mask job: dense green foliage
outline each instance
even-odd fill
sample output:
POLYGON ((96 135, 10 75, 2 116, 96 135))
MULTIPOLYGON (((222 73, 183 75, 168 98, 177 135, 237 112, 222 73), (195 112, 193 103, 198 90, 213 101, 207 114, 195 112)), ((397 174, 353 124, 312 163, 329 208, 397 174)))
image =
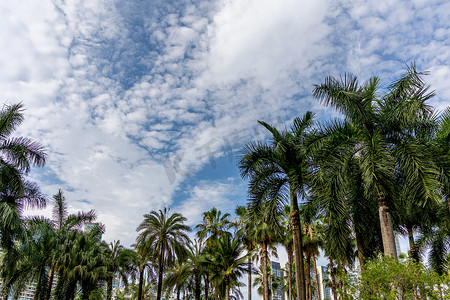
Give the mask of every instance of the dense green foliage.
MULTIPOLYGON (((96 223, 89 232, 82 230, 85 224, 92 226, 96 218, 95 210, 69 215, 63 191, 59 190, 52 198, 53 212, 52 220, 41 217, 23 218, 23 210, 27 207, 44 207, 49 201, 41 194, 38 185, 25 179, 32 166, 43 166, 47 155, 41 145, 26 138, 15 138, 10 136, 23 120, 23 105, 6 105, 0 112, 0 230, 2 299, 17 297, 31 281, 35 283, 34 299, 112 299, 114 293, 118 299, 159 300, 172 294, 178 299, 242 299, 243 274, 248 274, 248 286, 256 285, 264 300, 268 300, 278 286, 283 285, 289 299, 310 300, 320 292, 316 260, 321 250, 328 259, 328 283, 336 299, 450 299, 450 108, 438 113, 426 102, 435 95, 412 64, 405 74, 385 89, 380 89, 380 79, 374 77, 361 85, 355 76, 329 77, 314 88, 313 94, 319 101, 336 109, 344 118, 318 122, 311 111, 293 120, 292 125, 283 131, 265 122, 258 122, 269 132, 270 140, 246 144, 238 158, 238 169, 249 184, 247 205, 236 207, 236 218, 215 208, 203 213, 201 222, 193 228, 197 239, 192 240, 184 216, 167 208, 145 214, 137 230, 136 244, 127 250, 119 241, 108 244, 99 238, 104 230, 103 225, 96 223), (280 279, 271 274, 270 260, 283 247, 288 257, 286 278, 280 279), (395 244, 395 234, 404 235, 409 241, 410 251, 407 257, 398 256, 395 244), (113 290, 113 281, 119 277, 124 285, 124 291, 113 290)), ((248 289, 247 299, 252 300, 252 290, 248 289)))

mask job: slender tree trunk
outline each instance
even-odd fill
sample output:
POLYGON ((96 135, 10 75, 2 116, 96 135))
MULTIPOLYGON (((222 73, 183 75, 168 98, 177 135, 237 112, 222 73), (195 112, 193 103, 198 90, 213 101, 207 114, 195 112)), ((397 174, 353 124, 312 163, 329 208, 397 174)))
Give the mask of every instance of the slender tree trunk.
POLYGON ((218 281, 216 280, 215 279, 214 284, 215 292, 214 290, 215 296, 215 300, 219 300, 219 294, 218 285, 218 281))
POLYGON ((449 211, 450 213, 450 195, 447 195, 446 198, 449 211))
POLYGON ((144 273, 144 267, 142 267, 141 271, 140 269, 139 278, 138 295, 138 300, 144 300, 142 299, 143 289, 144 273))
POLYGON ((52 263, 50 270, 49 271, 48 288, 46 292, 45 299, 48 300, 50 299, 51 295, 52 288, 53 284, 54 272, 54 267, 52 263))
POLYGON ((291 250, 289 248, 288 255, 288 292, 289 300, 293 300, 293 295, 292 290, 293 292, 292 283, 292 278, 293 260, 293 254, 291 250))
POLYGON ((336 284, 335 271, 334 264, 332 259, 330 259, 330 265, 329 263, 330 268, 331 286, 332 291, 333 295, 333 299, 335 300, 337 299, 336 284))
POLYGON ((251 269, 252 265, 251 258, 249 255, 248 260, 248 300, 251 300, 252 298, 252 271, 251 269))
POLYGON ((157 296, 156 300, 161 300, 162 294, 162 282, 163 278, 164 260, 164 254, 165 250, 164 247, 164 243, 161 247, 161 251, 159 259, 159 270, 158 279, 157 296))
POLYGON ((181 292, 180 288, 177 288, 177 300, 180 300, 180 296, 181 292))
POLYGON ((225 280, 225 300, 230 300, 230 284, 229 279, 226 275, 225 280))
POLYGON ((413 230, 411 226, 407 226, 408 238, 410 247, 410 251, 411 257, 414 263, 419 263, 419 254, 414 241, 413 230))
POLYGON ((268 265, 268 257, 267 244, 268 243, 264 242, 261 244, 262 250, 262 258, 263 278, 263 294, 264 300, 269 300, 269 290, 268 271, 267 273, 268 265))
POLYGON ((205 279, 205 300, 209 300, 209 275, 207 272, 205 275, 204 281, 205 279))
POLYGON ((313 255, 313 262, 315 278, 316 283, 317 299, 319 300, 323 299, 321 297, 319 286, 319 281, 318 274, 317 270, 316 259, 315 255, 313 255))
POLYGON ((113 278, 109 278, 107 284, 107 300, 111 300, 112 298, 112 284, 113 278))
POLYGON ((39 275, 37 283, 35 288, 35 292, 33 298, 33 300, 37 300, 40 298, 42 299, 43 297, 41 296, 44 288, 44 291, 47 283, 46 281, 47 276, 46 272, 45 267, 41 267, 39 273, 39 275))
MULTIPOLYGON (((412 226, 407 226, 408 238, 410 247, 410 251, 411 257, 414 263, 419 264, 420 262, 419 256, 419 252, 415 244, 412 226)), ((424 285, 423 284, 419 284, 420 295, 420 299, 425 300, 427 299, 424 285)), ((415 299, 418 299, 417 290, 417 286, 414 286, 414 295, 415 299)))
POLYGON ((358 226, 354 226, 356 240, 358 256, 358 259, 360 263, 360 267, 362 271, 364 269, 365 259, 365 255, 364 251, 363 240, 359 229, 358 226))
POLYGON ((378 206, 380 221, 382 237, 384 253, 385 255, 389 255, 397 259, 397 253, 395 245, 395 238, 393 228, 392 218, 384 196, 380 191, 378 197, 378 206))
POLYGON ((341 270, 342 274, 341 279, 342 284, 341 282, 342 289, 343 299, 346 299, 346 290, 345 281, 343 280, 345 275, 346 275, 345 262, 344 260, 341 265, 341 270))
POLYGON ((311 270, 310 261, 310 255, 308 254, 306 255, 305 266, 305 272, 306 290, 306 294, 307 300, 311 300, 312 299, 311 290, 311 283, 310 268, 311 270))
POLYGON ((303 257, 302 236, 298 205, 296 193, 293 184, 290 184, 291 204, 291 216, 293 231, 293 238, 294 252, 296 272, 296 280, 297 296, 298 300, 306 300, 305 285, 304 266, 303 261, 303 257))
POLYGON ((197 271, 194 276, 195 286, 195 300, 200 300, 201 294, 201 278, 200 273, 199 275, 197 271))

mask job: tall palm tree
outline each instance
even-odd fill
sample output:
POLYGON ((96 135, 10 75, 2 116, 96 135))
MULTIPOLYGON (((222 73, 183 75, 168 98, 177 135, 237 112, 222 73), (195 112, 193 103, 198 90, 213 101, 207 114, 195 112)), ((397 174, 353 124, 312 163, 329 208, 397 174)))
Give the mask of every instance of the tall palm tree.
POLYGON ((262 254, 261 257, 261 264, 263 279, 263 299, 269 300, 269 275, 267 272, 270 262, 268 248, 276 243, 280 240, 282 229, 280 222, 281 213, 277 204, 277 199, 272 199, 275 201, 270 201, 264 202, 262 206, 258 209, 251 209, 249 210, 251 222, 255 224, 254 228, 250 235, 251 239, 260 245, 262 254))
POLYGON ((435 92, 429 92, 428 87, 421 78, 422 73, 417 72, 413 64, 405 75, 390 85, 387 92, 378 98, 380 80, 376 77, 371 78, 364 84, 360 86, 356 78, 350 75, 346 75, 338 80, 332 76, 326 78, 324 83, 314 87, 313 95, 323 103, 332 106, 344 115, 346 119, 355 129, 345 138, 345 142, 352 141, 351 148, 354 152, 353 156, 359 157, 366 196, 373 195, 377 200, 384 253, 396 257, 395 238, 392 218, 393 200, 395 191, 393 187, 395 168, 402 168, 407 175, 409 188, 419 195, 423 202, 430 201, 435 201, 436 173, 425 148, 417 142, 414 133, 418 123, 430 115, 431 111, 429 106, 425 102, 433 96, 435 92))
POLYGON ((10 282, 6 282, 6 284, 12 284, 15 296, 19 295, 30 281, 35 282, 35 286, 34 299, 44 299, 47 287, 48 264, 51 259, 51 255, 56 243, 55 232, 51 224, 44 219, 41 220, 33 219, 26 222, 29 236, 28 242, 21 244, 18 250, 18 254, 15 268, 12 277, 10 277, 10 282))
POLYGON ((0 270, 0 275, 4 283, 3 290, 4 298, 9 292, 8 276, 11 279, 19 260, 19 246, 18 242, 25 244, 30 241, 22 213, 26 207, 45 207, 46 200, 35 183, 23 179, 19 188, 9 186, 15 179, 10 177, 11 181, 7 181, 8 173, 3 170, 0 173, 2 183, 0 185, 0 246, 4 251, 3 261, 0 270))
MULTIPOLYGON (((217 240, 220 236, 224 234, 228 234, 227 229, 232 225, 229 219, 230 214, 226 213, 222 215, 222 212, 214 207, 208 211, 203 213, 202 223, 199 224, 194 228, 199 230, 196 235, 201 239, 205 239, 206 243, 206 247, 210 249, 214 249, 217 240)), ((219 289, 218 282, 214 280, 214 287, 215 299, 218 300, 219 298, 219 289)), ((207 282, 205 282, 206 298, 208 293, 209 287, 209 275, 207 274, 205 278, 207 282)))
POLYGON ((191 285, 193 288, 193 292, 195 300, 200 300, 201 296, 201 281, 202 277, 205 273, 204 254, 203 249, 204 245, 201 241, 195 240, 193 244, 188 246, 188 255, 185 261, 181 261, 171 270, 169 275, 164 279, 164 285, 175 289, 177 293, 177 298, 179 298, 182 286, 191 285))
MULTIPOLYGON (((83 224, 94 221, 97 217, 95 211, 93 210, 86 212, 81 211, 75 214, 69 214, 68 209, 68 204, 63 192, 60 188, 57 193, 53 197, 52 220, 49 220, 53 227, 57 236, 56 243, 63 244, 68 237, 67 232, 74 230, 80 230, 83 224)), ((48 287, 45 299, 50 299, 55 269, 55 262, 60 254, 56 244, 55 247, 51 253, 52 254, 52 258, 49 264, 48 287)))
POLYGON ((149 281, 149 278, 155 277, 152 271, 153 269, 153 263, 152 265, 153 257, 153 251, 149 247, 149 245, 145 244, 137 244, 132 246, 134 246, 136 251, 135 252, 137 256, 137 271, 138 275, 137 294, 136 292, 137 298, 135 299, 141 300, 145 298, 145 281, 149 281), (147 273, 147 280, 145 280, 145 273, 147 273))
POLYGON ((202 223, 196 225, 195 229, 198 229, 196 236, 202 239, 206 239, 207 244, 210 244, 213 240, 226 231, 226 229, 230 227, 231 223, 229 219, 230 214, 226 213, 222 215, 221 211, 214 207, 208 211, 203 213, 203 218, 202 223))
POLYGON ((168 215, 169 210, 165 207, 164 210, 154 211, 144 215, 144 221, 138 226, 137 230, 139 234, 137 238, 137 245, 145 245, 147 249, 152 249, 154 259, 157 259, 158 263, 158 277, 157 300, 161 300, 162 292, 163 273, 165 267, 171 267, 174 263, 176 257, 185 257, 187 254, 186 246, 190 240, 186 233, 192 230, 184 223, 187 219, 178 213, 168 215))
POLYGON ((108 277, 107 284, 107 300, 112 300, 112 286, 114 277, 119 277, 125 285, 125 288, 128 284, 128 275, 133 273, 137 264, 137 257, 135 252, 120 245, 120 241, 115 241, 109 244, 109 250, 107 260, 108 273, 107 276, 108 277))
POLYGON ((30 206, 44 207, 46 203, 44 198, 40 193, 38 188, 35 184, 25 180, 23 175, 27 175, 32 166, 42 166, 45 164, 46 154, 42 145, 28 138, 11 136, 24 119, 23 114, 24 110, 23 106, 20 102, 20 104, 4 105, 0 112, 0 218, 0 246, 6 252, 1 276, 5 279, 7 275, 5 270, 13 268, 16 252, 14 248, 14 241, 23 241, 26 236, 26 232, 22 222, 22 209, 30 206))
POLYGON ((223 282, 225 286, 225 291, 224 300, 230 300, 230 291, 233 283, 237 283, 240 277, 248 270, 246 261, 248 253, 245 255, 245 247, 239 238, 233 237, 230 233, 226 233, 219 236, 214 251, 209 252, 206 257, 208 263, 215 266, 215 270, 218 270, 210 276, 216 280, 223 282))
MULTIPOLYGON (((248 253, 252 253, 256 246, 254 241, 251 237, 252 232, 255 224, 251 222, 249 214, 247 207, 243 206, 238 206, 235 211, 235 212, 238 217, 237 227, 238 227, 237 235, 243 242, 246 248, 248 253)), ((252 288, 251 290, 252 284, 252 255, 249 255, 247 265, 248 263, 248 281, 247 285, 248 289, 248 300, 252 300, 252 288)))
POLYGON ((259 121, 272 135, 272 139, 269 145, 261 143, 253 143, 246 145, 240 158, 238 164, 242 178, 250 178, 249 191, 255 206, 266 197, 275 198, 284 203, 286 197, 290 200, 290 211, 292 224, 296 272, 296 283, 299 300, 306 300, 302 242, 302 235, 300 226, 298 196, 305 196, 310 168, 310 154, 314 141, 311 137, 314 116, 313 112, 308 112, 301 118, 295 118, 289 132, 280 132, 274 127, 264 122, 259 121))
POLYGON ((284 233, 282 233, 281 242, 285 248, 288 258, 288 268, 287 272, 288 272, 287 278, 288 284, 287 288, 288 292, 288 300, 293 300, 293 294, 292 280, 293 258, 293 239, 291 222, 290 217, 290 206, 284 206, 284 211, 282 217, 282 224, 285 228, 284 233))

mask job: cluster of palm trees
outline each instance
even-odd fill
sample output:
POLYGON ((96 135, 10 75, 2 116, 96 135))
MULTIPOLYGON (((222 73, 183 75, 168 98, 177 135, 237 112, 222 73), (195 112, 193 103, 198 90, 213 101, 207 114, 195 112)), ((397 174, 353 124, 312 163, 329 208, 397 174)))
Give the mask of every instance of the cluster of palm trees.
MULTIPOLYGON (((249 212, 259 220, 266 220, 269 228, 264 236, 273 241, 269 231, 276 232, 280 226, 284 204, 289 204, 290 218, 288 222, 292 237, 295 271, 295 290, 299 300, 311 299, 310 254, 315 252, 316 248, 309 250, 308 240, 313 241, 315 236, 308 233, 311 220, 317 219, 323 242, 321 246, 330 261, 331 288, 336 289, 335 274, 337 270, 345 272, 346 266, 352 265, 357 255, 362 269, 367 258, 375 257, 380 253, 397 258, 395 232, 403 234, 409 238, 412 258, 419 264, 420 251, 431 247, 429 262, 439 274, 448 273, 450 245, 450 112, 448 108, 438 115, 426 102, 435 95, 423 80, 424 73, 418 72, 412 64, 406 74, 391 84, 384 93, 379 88, 379 79, 375 77, 360 85, 355 77, 347 74, 340 78, 329 77, 321 84, 314 87, 313 94, 319 101, 336 109, 342 114, 343 118, 321 123, 314 122, 314 113, 308 112, 300 118, 295 118, 289 130, 281 131, 264 122, 259 122, 271 133, 271 141, 267 143, 251 143, 246 146, 239 160, 241 175, 249 180, 249 212), (299 207, 299 197, 303 203, 301 211, 299 207)), ((263 249, 267 246, 261 243, 263 249)))
MULTIPOLYGON (((24 218, 21 213, 26 206, 44 207, 46 201, 35 184, 24 179, 30 167, 44 165, 46 156, 42 146, 28 139, 8 137, 23 120, 21 105, 8 105, 0 113, 0 192, 0 246, 4 249, 1 273, 3 298, 10 293, 17 295, 31 280, 37 284, 34 299, 93 299, 102 283, 107 285, 105 298, 111 299, 113 277, 121 277, 129 288, 115 296, 136 299, 161 299, 168 294, 176 295, 177 299, 242 299, 240 277, 248 273, 248 300, 252 298, 252 286, 259 285, 262 299, 269 300, 278 281, 271 275, 270 256, 275 255, 278 244, 284 246, 288 259, 286 270, 285 287, 289 299, 310 300, 319 292, 316 263, 320 248, 329 260, 330 285, 335 296, 345 285, 338 275, 347 272, 357 259, 362 270, 367 260, 383 254, 397 259, 395 234, 405 235, 410 243, 410 259, 418 265, 428 252, 428 265, 438 274, 449 273, 450 258, 450 109, 437 113, 426 102, 435 95, 423 80, 423 75, 411 64, 405 74, 382 91, 379 87, 380 80, 375 77, 362 84, 353 76, 347 74, 339 78, 329 77, 321 84, 314 87, 313 94, 322 104, 333 106, 343 117, 318 123, 312 111, 294 119, 290 128, 282 131, 265 122, 258 122, 270 132, 271 141, 248 143, 237 158, 241 176, 249 181, 247 206, 236 207, 234 219, 214 208, 204 213, 202 222, 192 229, 185 224, 187 218, 166 208, 146 214, 137 229, 138 235, 133 249, 126 249, 117 242, 107 244, 98 238, 101 227, 89 233, 80 230, 83 224, 93 222, 96 216, 94 211, 68 215, 66 201, 61 190, 53 198, 53 219, 24 218)), ((418 290, 415 294, 425 298, 426 290, 418 290)))

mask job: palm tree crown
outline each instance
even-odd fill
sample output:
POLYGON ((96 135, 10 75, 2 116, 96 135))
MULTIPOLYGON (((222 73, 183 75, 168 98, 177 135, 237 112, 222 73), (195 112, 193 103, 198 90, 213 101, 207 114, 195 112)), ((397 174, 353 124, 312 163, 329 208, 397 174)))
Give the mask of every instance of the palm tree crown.
POLYGON ((159 210, 159 212, 153 211, 149 214, 144 214, 144 221, 138 226, 137 231, 140 232, 137 238, 137 245, 144 245, 148 249, 152 249, 154 259, 158 259, 159 271, 157 299, 161 300, 163 272, 164 267, 169 267, 173 265, 176 257, 185 257, 187 253, 186 246, 189 242, 189 238, 186 233, 187 232, 191 231, 190 227, 184 224, 187 219, 178 213, 168 214, 169 210, 165 207, 164 210, 159 210))

